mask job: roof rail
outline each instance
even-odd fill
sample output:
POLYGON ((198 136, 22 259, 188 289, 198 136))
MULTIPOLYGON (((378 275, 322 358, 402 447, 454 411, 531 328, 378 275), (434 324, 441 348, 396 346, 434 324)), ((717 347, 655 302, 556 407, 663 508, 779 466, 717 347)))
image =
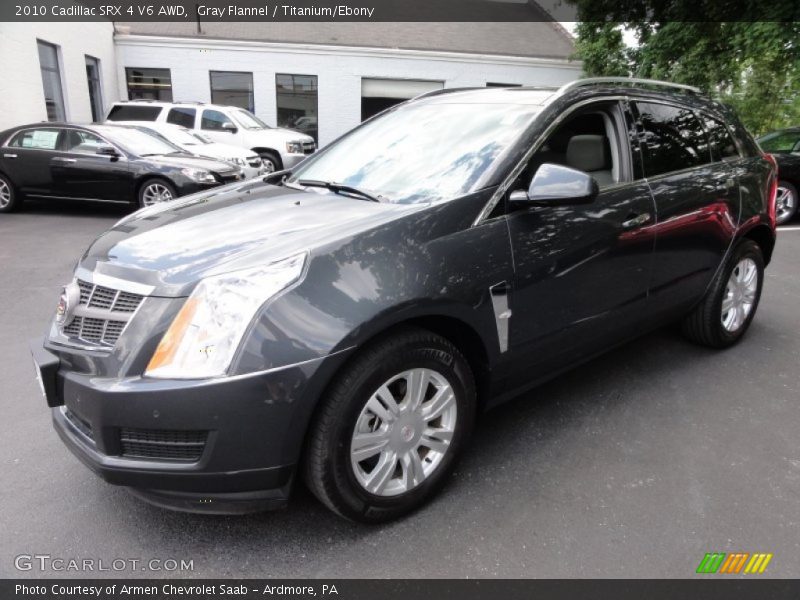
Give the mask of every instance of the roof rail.
POLYGON ((700 88, 693 86, 668 82, 659 80, 621 77, 596 77, 576 80, 568 83, 559 88, 557 94, 561 95, 576 88, 594 85, 610 84, 631 85, 651 86, 666 87, 681 90, 698 94, 702 93, 700 88))

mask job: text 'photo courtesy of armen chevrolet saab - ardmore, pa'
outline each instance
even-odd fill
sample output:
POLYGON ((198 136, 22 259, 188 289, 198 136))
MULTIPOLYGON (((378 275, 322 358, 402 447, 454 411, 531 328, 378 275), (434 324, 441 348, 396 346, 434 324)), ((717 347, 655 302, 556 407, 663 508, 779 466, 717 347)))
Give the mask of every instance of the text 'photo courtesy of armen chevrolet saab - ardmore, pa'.
POLYGON ((392 3, 317 4, 119 3, 117 16, 99 15, 100 2, 46 2, 0 10, 0 352, 3 505, 0 526, 0 597, 72 598, 98 589, 97 598, 263 596, 266 582, 302 584, 279 593, 288 597, 579 597, 594 590, 603 597, 665 597, 672 578, 688 598, 793 597, 800 509, 800 317, 800 221, 800 10, 791 3, 738 2, 735 22, 724 3, 707 0, 694 7, 649 0, 623 8, 610 1, 479 0, 412 2, 401 10, 392 3), (100 579, 144 579, 155 588, 109 588, 100 579), (62 592, 23 587, 47 577, 65 586, 62 592))

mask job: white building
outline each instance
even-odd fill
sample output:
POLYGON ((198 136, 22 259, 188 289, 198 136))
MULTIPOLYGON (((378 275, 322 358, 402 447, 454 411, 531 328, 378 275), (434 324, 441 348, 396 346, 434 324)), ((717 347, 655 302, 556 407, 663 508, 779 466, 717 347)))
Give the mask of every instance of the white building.
POLYGON ((116 100, 144 98, 236 104, 248 108, 268 124, 293 127, 315 135, 322 146, 388 105, 436 88, 496 85, 535 85, 555 88, 580 76, 580 63, 569 60, 574 50, 572 39, 558 24, 541 22, 499 23, 301 23, 218 22, 188 23, 94 23, 72 24, 0 24, 0 89, 6 109, 0 113, 0 129, 23 123, 59 118, 80 122, 92 120, 92 98, 98 98, 105 111, 116 100), (85 67, 95 59, 99 76, 90 84, 85 67), (64 102, 60 104, 56 82, 60 85, 64 102))

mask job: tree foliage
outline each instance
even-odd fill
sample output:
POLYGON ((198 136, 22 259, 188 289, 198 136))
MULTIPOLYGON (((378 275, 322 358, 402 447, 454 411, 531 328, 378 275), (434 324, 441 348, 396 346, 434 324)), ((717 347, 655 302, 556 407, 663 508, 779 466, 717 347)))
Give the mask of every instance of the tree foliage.
POLYGON ((762 5, 756 2, 725 3, 708 0, 646 0, 622 2, 611 0, 572 0, 577 6, 579 23, 576 30, 577 58, 581 59, 586 76, 621 75, 660 79, 694 85, 734 107, 750 130, 757 135, 789 125, 800 125, 800 21, 796 20, 800 6, 795 0, 773 0, 769 14, 764 14, 762 5), (639 45, 629 48, 623 41, 623 28, 631 31, 639 45))

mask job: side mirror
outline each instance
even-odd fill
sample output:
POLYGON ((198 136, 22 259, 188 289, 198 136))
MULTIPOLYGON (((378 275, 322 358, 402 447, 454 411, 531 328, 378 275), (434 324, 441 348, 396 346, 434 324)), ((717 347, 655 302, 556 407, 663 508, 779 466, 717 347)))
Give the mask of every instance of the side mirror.
POLYGON ((222 129, 228 132, 233 134, 237 132, 239 130, 238 129, 232 122, 228 121, 222 124, 222 129))
POLYGON ((537 170, 527 191, 519 190, 512 192, 509 198, 510 202, 516 204, 543 205, 569 205, 591 203, 599 192, 597 181, 586 172, 561 165, 549 163, 544 163, 537 170))
POLYGON ((96 151, 96 154, 105 156, 114 157, 118 157, 119 155, 118 151, 113 146, 107 145, 99 146, 96 151))

